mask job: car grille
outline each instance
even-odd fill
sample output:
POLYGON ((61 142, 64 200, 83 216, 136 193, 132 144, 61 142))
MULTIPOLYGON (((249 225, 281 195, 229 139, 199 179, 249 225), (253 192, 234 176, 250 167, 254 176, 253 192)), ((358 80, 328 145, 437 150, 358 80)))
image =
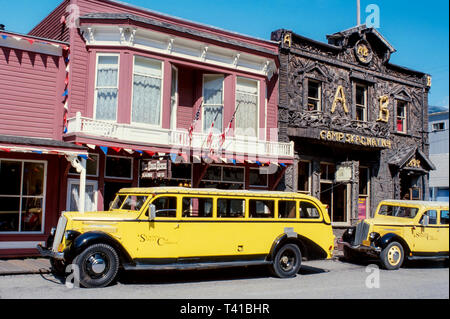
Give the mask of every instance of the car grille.
POLYGON ((52 249, 53 252, 57 252, 59 244, 61 243, 63 237, 67 222, 67 218, 63 215, 62 214, 58 221, 57 227, 55 232, 53 244, 52 249))
POLYGON ((356 225, 355 237, 353 245, 358 245, 362 244, 362 241, 367 239, 368 234, 370 225, 368 224, 363 221, 362 221, 356 225))

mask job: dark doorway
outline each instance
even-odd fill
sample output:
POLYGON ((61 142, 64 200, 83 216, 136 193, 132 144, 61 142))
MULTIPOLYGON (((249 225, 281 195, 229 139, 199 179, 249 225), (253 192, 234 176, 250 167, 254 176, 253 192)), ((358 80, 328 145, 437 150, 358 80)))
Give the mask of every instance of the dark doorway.
POLYGON ((105 180, 104 187, 104 197, 103 195, 104 201, 104 210, 108 210, 118 191, 123 188, 129 187, 133 186, 131 182, 106 182, 105 180))

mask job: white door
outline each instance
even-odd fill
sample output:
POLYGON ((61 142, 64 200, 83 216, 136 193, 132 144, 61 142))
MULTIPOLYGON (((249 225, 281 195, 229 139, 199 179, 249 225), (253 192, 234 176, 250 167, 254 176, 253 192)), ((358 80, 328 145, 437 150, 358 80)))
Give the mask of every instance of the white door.
MULTIPOLYGON (((80 187, 79 179, 69 179, 68 182, 67 198, 66 205, 66 211, 79 211, 79 185, 80 187)), ((97 211, 97 197, 98 185, 97 181, 93 181, 88 180, 86 181, 85 200, 85 212, 93 211, 97 211)))

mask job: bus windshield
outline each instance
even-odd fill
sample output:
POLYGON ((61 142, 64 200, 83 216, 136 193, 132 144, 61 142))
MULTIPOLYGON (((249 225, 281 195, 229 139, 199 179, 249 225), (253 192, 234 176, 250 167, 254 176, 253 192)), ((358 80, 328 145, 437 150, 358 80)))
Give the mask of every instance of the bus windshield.
POLYGON ((409 207, 397 206, 386 205, 382 205, 379 210, 378 214, 380 215, 398 217, 410 218, 414 218, 418 212, 418 208, 409 207))
POLYGON ((110 210, 126 210, 139 211, 142 207, 146 201, 148 197, 147 195, 118 195, 115 199, 110 208, 110 210))

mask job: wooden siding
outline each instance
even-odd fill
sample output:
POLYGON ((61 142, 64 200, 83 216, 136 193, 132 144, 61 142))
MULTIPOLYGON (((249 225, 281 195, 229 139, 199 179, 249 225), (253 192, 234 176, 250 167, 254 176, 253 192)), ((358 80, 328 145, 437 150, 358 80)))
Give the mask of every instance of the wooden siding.
POLYGON ((62 125, 62 97, 64 81, 64 73, 65 66, 61 57, 50 56, 42 54, 23 51, 18 49, 0 48, 0 134, 34 137, 61 139, 62 125))
POLYGON ((69 39, 69 29, 65 25, 61 24, 61 18, 63 15, 67 17, 66 9, 69 4, 70 0, 65 0, 57 7, 43 20, 29 32, 29 35, 44 38, 52 39, 67 42, 69 39))

